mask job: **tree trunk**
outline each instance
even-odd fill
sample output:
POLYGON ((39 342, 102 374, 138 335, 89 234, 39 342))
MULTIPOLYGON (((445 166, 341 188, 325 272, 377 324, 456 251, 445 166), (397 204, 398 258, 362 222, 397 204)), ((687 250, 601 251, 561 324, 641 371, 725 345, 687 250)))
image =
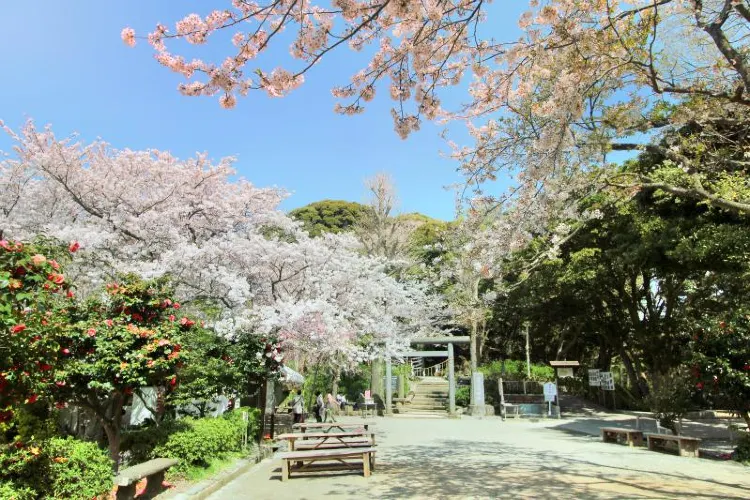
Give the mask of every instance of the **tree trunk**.
POLYGON ((113 467, 115 474, 118 470, 119 466, 120 442, 120 433, 119 424, 107 422, 102 424, 107 436, 109 453, 111 458, 113 461, 113 467))
POLYGON ((750 428, 750 411, 746 410, 740 410, 740 414, 741 416, 744 420, 749 430, 750 428))
POLYGON ((332 384, 332 395, 335 397, 338 393, 338 388, 341 375, 341 371, 339 367, 338 366, 334 368, 334 374, 332 384))

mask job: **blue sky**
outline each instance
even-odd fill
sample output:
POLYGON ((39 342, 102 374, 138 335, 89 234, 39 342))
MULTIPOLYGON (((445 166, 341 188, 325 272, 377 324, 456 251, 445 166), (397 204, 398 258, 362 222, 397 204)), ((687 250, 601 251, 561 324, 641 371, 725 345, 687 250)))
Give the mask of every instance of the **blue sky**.
MULTIPOLYGON (((350 75, 367 63, 366 58, 345 49, 324 60, 307 77, 307 84, 284 99, 273 99, 260 92, 240 100, 235 110, 221 110, 215 98, 187 98, 175 91, 181 78, 153 61, 151 48, 141 39, 134 50, 127 47, 119 40, 122 27, 130 26, 143 36, 159 21, 172 27, 175 20, 192 11, 201 14, 229 5, 229 0, 206 0, 105 2, 100 0, 78 0, 66 2, 5 2, 2 8, 3 28, 0 32, 1 101, 0 118, 16 130, 29 117, 41 125, 49 123, 60 138, 77 131, 85 141, 100 137, 118 148, 169 150, 183 159, 204 150, 213 158, 236 155, 239 174, 259 186, 279 185, 292 193, 282 208, 289 209, 322 199, 365 200, 363 180, 381 170, 391 173, 398 187, 403 212, 418 211, 444 220, 453 218, 454 194, 443 187, 463 181, 453 162, 439 155, 448 149, 438 135, 441 128, 429 123, 405 142, 394 133, 389 111, 392 101, 382 92, 361 117, 342 117, 331 112, 335 101, 329 92, 332 85, 347 83, 350 75)), ((515 21, 520 2, 502 15, 486 27, 515 39, 515 21)), ((231 46, 221 39, 203 48, 202 56, 220 61, 231 46)), ((265 57, 286 57, 288 47, 285 43, 265 57)), ((9 150, 9 138, 0 135, 0 149, 9 150)), ((460 101, 464 94, 458 88, 449 99, 460 101)))

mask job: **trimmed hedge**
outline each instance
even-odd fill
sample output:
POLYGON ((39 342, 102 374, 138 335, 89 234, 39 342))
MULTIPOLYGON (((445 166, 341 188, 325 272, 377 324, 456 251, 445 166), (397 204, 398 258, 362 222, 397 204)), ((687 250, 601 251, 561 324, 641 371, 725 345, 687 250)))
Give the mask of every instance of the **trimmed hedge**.
MULTIPOLYGON (((215 418, 197 418, 189 417, 174 421, 165 422, 160 425, 129 432, 124 435, 123 449, 130 452, 129 462, 134 464, 158 457, 175 458, 181 462, 171 470, 178 473, 184 473, 191 467, 206 467, 213 459, 225 457, 229 453, 241 451, 246 425, 242 418, 242 411, 248 411, 243 408, 215 418)), ((259 429, 259 410, 251 408, 247 426, 249 443, 256 439, 259 429)))

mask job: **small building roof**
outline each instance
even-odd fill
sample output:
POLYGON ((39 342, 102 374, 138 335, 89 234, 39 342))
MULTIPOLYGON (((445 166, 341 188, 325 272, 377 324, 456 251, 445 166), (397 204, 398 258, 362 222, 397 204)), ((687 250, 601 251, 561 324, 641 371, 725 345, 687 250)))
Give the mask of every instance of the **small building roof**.
POLYGON ((579 367, 580 365, 579 361, 569 360, 555 360, 549 362, 552 367, 579 367))

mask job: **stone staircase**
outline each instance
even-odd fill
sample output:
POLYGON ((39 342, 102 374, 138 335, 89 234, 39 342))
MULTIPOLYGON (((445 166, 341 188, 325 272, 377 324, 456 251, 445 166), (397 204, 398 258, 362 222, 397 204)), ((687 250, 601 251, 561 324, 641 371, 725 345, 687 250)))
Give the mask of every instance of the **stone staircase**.
POLYGON ((441 377, 423 377, 417 382, 411 382, 411 389, 415 394, 413 400, 409 403, 402 405, 394 405, 394 417, 407 418, 448 418, 448 404, 449 390, 448 381, 441 377))

